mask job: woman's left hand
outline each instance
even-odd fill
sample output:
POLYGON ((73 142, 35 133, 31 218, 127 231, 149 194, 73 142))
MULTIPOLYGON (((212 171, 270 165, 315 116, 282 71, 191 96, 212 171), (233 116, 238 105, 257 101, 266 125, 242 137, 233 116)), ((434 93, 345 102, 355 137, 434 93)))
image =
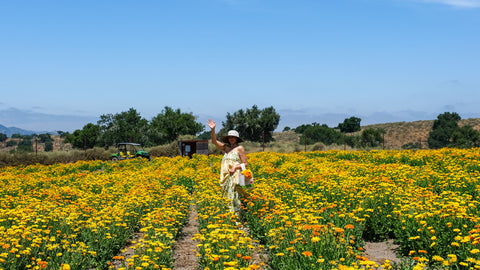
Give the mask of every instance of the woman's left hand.
POLYGON ((234 174, 236 170, 236 166, 234 166, 229 169, 230 175, 233 175, 234 174))

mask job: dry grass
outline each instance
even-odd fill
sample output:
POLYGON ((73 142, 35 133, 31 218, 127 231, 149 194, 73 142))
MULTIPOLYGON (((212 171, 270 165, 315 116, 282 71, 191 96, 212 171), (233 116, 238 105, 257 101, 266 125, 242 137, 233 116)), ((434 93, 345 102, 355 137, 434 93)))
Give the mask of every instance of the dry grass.
MULTIPOLYGON (((385 142, 385 149, 395 149, 399 150, 404 144, 419 142, 423 148, 428 148, 427 141, 428 137, 433 125, 434 120, 423 120, 425 121, 402 122, 387 123, 362 126, 362 130, 369 128, 380 128, 385 130, 385 134, 384 138, 385 142)), ((297 134, 293 131, 289 131, 285 132, 278 132, 273 135, 275 142, 266 144, 265 151, 280 152, 296 152, 300 151, 329 150, 353 150, 349 146, 339 145, 332 145, 326 146, 317 144, 313 145, 300 145, 299 142, 300 134, 297 134)), ((459 122, 460 127, 468 125, 472 126, 475 129, 480 131, 480 118, 461 119, 459 122)), ((245 150, 252 152, 264 151, 260 144, 249 143, 245 150)), ((358 135, 362 132, 352 133, 358 135)))
MULTIPOLYGON (((404 122, 400 122, 380 124, 370 125, 362 127, 362 130, 368 128, 383 128, 386 132, 384 137, 385 141, 385 149, 401 149, 402 146, 408 143, 414 143, 419 142, 423 148, 428 148, 427 141, 430 132, 433 126, 434 120, 423 120, 425 121, 404 122)), ((480 131, 480 118, 472 118, 468 119, 463 119, 458 122, 460 127, 468 125, 472 126, 475 129, 480 131)))

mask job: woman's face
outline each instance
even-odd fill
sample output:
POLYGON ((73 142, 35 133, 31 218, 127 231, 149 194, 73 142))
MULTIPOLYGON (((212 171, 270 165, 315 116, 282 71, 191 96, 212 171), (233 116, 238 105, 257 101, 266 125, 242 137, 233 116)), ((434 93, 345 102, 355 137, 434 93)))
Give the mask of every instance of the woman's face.
POLYGON ((237 138, 233 136, 228 136, 228 140, 230 144, 231 145, 236 144, 237 140, 237 138))

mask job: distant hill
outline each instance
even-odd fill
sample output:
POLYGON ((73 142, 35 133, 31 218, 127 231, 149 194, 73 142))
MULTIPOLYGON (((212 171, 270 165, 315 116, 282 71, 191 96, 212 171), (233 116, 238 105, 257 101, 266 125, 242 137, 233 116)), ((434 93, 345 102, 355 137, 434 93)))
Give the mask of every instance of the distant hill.
MULTIPOLYGON (((362 126, 362 130, 369 128, 383 128, 386 132, 384 137, 385 141, 385 149, 401 149, 402 146, 408 143, 414 143, 419 142, 422 146, 422 148, 428 148, 427 140, 430 132, 433 126, 434 120, 422 120, 424 121, 400 122, 378 124, 362 126)), ((458 122, 460 127, 468 125, 473 127, 476 130, 480 131, 480 118, 472 118, 468 119, 463 119, 458 122)))
POLYGON ((27 130, 15 127, 6 127, 0 124, 0 133, 6 134, 8 136, 6 137, 11 137, 13 133, 14 134, 26 135, 39 134, 57 134, 54 132, 43 131, 41 132, 37 131, 27 130))
MULTIPOLYGON (((385 149, 401 149, 402 146, 406 144, 419 142, 422 146, 422 148, 428 148, 427 140, 430 132, 433 126, 434 120, 421 120, 423 121, 403 122, 398 122, 377 124, 362 126, 361 130, 369 128, 380 128, 386 131, 384 138, 385 142, 385 149)), ((280 132, 274 133, 275 140, 280 143, 294 143, 299 141, 300 134, 296 134, 292 131, 280 132)), ((460 127, 468 125, 472 126, 476 130, 480 131, 480 118, 472 118, 468 119, 463 119, 458 122, 460 127)), ((361 133, 359 132, 353 134, 359 135, 361 133)))

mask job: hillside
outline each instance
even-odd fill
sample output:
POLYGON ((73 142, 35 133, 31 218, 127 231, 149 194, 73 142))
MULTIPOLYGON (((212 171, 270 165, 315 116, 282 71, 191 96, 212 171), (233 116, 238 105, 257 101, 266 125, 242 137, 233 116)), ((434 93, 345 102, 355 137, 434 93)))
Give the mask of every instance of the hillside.
MULTIPOLYGON (((72 147, 70 143, 64 143, 62 138, 58 135, 51 135, 54 141, 53 142, 53 151, 67 151, 72 150, 72 147)), ((8 138, 5 142, 0 142, 0 152, 7 152, 16 148, 16 146, 13 146, 7 147, 7 143, 11 141, 15 141, 16 143, 20 142, 21 139, 12 138, 8 138)), ((42 143, 37 143, 37 145, 35 145, 35 141, 32 140, 33 147, 34 151, 36 150, 39 152, 44 152, 44 148, 46 146, 42 143)))
MULTIPOLYGON (((422 120, 424 121, 404 122, 399 122, 379 124, 372 125, 362 126, 362 130, 368 128, 381 128, 386 131, 384 139, 385 139, 385 149, 401 149, 402 146, 408 143, 414 143, 419 142, 423 148, 428 148, 427 141, 428 137, 433 125, 434 120, 422 120)), ((468 119, 463 119, 458 122, 460 127, 468 125, 472 126, 476 130, 480 130, 480 118, 472 118, 468 119)))
MULTIPOLYGON (((378 124, 362 126, 362 130, 369 128, 380 128, 386 131, 384 138, 385 142, 385 149, 401 149, 402 146, 408 143, 414 143, 419 142, 423 148, 428 148, 427 139, 432 128, 434 120, 421 120, 423 121, 403 122, 398 122, 378 124)), ((280 144, 298 142, 300 135, 290 131, 288 132, 279 132, 274 134, 275 142, 280 144)), ((475 129, 480 131, 480 118, 472 118, 468 119, 463 119, 458 122, 460 127, 468 125, 472 126, 475 129)), ((361 134, 359 132, 355 134, 361 134)))

